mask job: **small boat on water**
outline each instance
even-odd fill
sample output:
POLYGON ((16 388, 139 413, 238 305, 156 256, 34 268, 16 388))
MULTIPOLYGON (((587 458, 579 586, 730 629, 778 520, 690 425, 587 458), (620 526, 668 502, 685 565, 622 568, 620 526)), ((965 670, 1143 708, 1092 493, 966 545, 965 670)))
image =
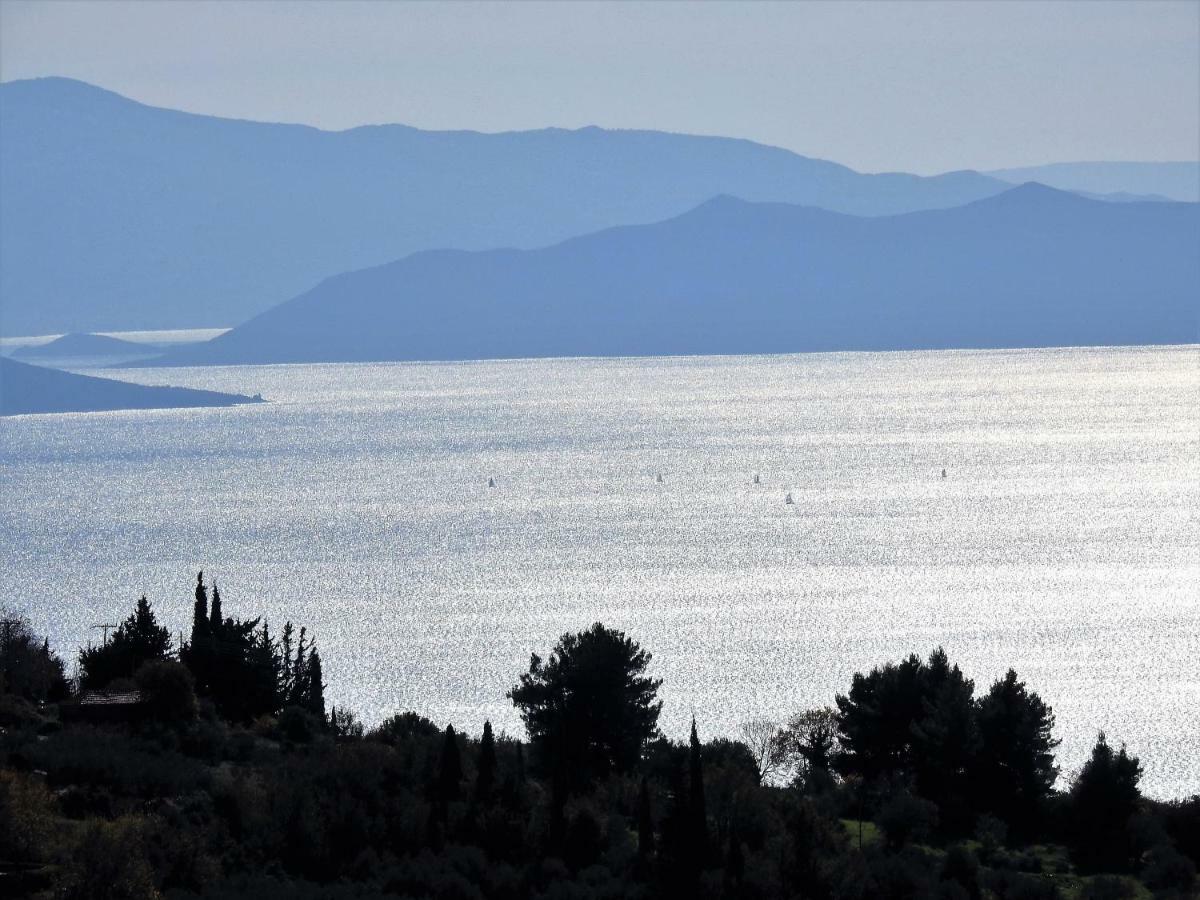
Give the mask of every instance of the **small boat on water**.
POLYGON ((760 484, 760 478, 758 474, 756 472, 753 479, 753 483, 756 485, 760 484))
POLYGON ((662 484, 660 483, 664 483, 664 479, 662 474, 658 473, 656 477, 656 482, 662 484))
POLYGON ((785 505, 794 505, 794 501, 791 492, 787 492, 785 499, 785 505))
POLYGON ((488 487, 490 488, 494 488, 495 486, 494 478, 489 476, 488 481, 488 487))

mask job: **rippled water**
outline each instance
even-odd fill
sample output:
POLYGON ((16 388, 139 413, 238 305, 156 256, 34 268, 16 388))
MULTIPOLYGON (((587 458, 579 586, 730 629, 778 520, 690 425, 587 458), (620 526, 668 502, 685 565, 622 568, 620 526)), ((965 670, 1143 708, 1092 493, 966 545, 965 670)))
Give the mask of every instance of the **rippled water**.
POLYGON ((664 730, 680 738, 693 711, 705 733, 731 733, 739 721, 829 703, 857 669, 942 644, 982 689, 1011 665, 1055 707, 1064 772, 1079 767, 1099 728, 1143 757, 1149 792, 1176 797, 1200 789, 1200 347, 1081 350, 262 367, 116 372, 127 380, 261 393, 273 403, 245 408, 22 417, 3 421, 0 567, 4 604, 21 608, 64 650, 88 640, 91 623, 114 621, 145 591, 174 629, 187 625, 196 569, 216 576, 229 612, 305 622, 318 636, 333 702, 355 706, 369 721, 408 707, 477 732, 486 716, 510 732, 521 727, 503 696, 534 651, 546 652, 558 634, 600 620, 626 629, 654 653, 653 670, 665 680, 664 730))

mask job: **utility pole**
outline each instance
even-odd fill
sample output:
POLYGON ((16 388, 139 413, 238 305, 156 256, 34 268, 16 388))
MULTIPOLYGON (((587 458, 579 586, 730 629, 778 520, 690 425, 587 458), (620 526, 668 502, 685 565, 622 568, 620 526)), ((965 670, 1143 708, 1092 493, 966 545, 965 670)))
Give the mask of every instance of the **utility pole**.
POLYGON ((120 624, 104 623, 101 624, 94 624, 90 626, 93 629, 102 629, 103 633, 103 645, 107 645, 108 637, 108 629, 116 629, 120 627, 120 624))

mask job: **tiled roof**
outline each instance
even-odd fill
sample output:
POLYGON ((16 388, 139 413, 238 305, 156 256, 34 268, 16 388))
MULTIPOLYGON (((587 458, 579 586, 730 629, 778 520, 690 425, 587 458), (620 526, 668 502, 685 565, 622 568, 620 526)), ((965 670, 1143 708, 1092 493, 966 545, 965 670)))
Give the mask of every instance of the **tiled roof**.
POLYGON ((129 705, 139 704, 143 700, 140 691, 133 691, 114 692, 102 691, 89 691, 83 694, 78 701, 81 705, 94 706, 129 705))

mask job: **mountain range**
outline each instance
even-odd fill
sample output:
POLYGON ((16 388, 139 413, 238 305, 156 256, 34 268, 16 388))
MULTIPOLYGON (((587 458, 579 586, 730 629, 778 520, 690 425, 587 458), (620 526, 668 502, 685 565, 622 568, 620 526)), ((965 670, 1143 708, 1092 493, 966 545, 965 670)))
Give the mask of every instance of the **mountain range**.
POLYGON ((1200 205, 1180 203, 1106 203, 1032 183, 955 208, 866 218, 809 207, 720 197, 661 223, 608 229, 537 250, 433 251, 333 278, 209 342, 179 348, 153 364, 179 365, 343 361, 792 352, 803 351, 1183 343, 1196 341, 1200 278, 1200 205))
POLYGON ((535 248, 616 225, 648 223, 676 216, 722 193, 753 201, 789 202, 857 215, 881 215, 961 205, 1008 189, 1006 182, 972 171, 925 177, 905 174, 862 174, 837 164, 742 140, 641 131, 551 129, 496 134, 424 131, 396 124, 330 132, 304 126, 232 120, 151 107, 79 81, 43 78, 0 84, 0 298, 0 330, 7 335, 235 325, 336 273, 381 264, 427 249, 535 248))

